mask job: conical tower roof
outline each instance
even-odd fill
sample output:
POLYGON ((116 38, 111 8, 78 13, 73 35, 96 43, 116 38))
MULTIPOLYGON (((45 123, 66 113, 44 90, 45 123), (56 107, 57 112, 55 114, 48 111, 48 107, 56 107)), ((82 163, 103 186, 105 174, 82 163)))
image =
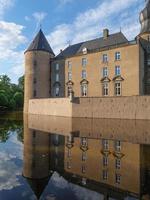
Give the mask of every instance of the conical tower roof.
POLYGON ((53 55, 55 56, 55 55, 46 38, 41 29, 40 30, 37 35, 36 35, 34 39, 28 48, 25 52, 25 53, 29 51, 44 51, 48 52, 53 55))

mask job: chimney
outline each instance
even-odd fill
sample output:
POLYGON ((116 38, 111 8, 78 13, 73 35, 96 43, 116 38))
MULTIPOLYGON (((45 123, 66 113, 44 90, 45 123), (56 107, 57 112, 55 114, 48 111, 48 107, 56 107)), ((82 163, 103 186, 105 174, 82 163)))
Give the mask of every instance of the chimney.
POLYGON ((103 38, 106 39, 109 37, 109 30, 108 29, 104 29, 103 32, 103 38))

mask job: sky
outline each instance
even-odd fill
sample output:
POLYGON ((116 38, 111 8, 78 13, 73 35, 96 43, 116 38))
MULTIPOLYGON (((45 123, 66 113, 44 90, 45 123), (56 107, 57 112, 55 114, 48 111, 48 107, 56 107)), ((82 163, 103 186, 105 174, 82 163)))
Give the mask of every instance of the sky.
POLYGON ((17 83, 18 78, 24 74, 24 52, 27 48, 39 30, 41 25, 42 29, 48 40, 56 56, 60 51, 60 49, 65 49, 70 44, 74 44, 79 42, 93 39, 102 36, 103 28, 108 28, 112 34, 121 30, 129 40, 133 40, 140 31, 139 14, 145 5, 145 0, 0 0, 0 75, 6 74, 10 77, 12 82, 17 83))

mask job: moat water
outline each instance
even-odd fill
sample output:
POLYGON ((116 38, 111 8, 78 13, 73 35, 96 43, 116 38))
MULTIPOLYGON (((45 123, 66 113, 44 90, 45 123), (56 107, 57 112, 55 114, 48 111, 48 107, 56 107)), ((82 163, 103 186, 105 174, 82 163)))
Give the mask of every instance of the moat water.
POLYGON ((58 117, 30 116, 24 116, 24 121, 20 115, 0 117, 0 200, 35 200, 37 199, 44 200, 121 200, 150 199, 150 122, 146 121, 102 119, 74 119, 58 117))

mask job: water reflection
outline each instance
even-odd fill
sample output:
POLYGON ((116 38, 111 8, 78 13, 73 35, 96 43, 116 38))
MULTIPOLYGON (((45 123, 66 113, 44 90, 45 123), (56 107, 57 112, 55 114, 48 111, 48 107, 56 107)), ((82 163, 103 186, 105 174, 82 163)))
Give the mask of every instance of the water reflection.
POLYGON ((90 199, 94 200, 101 199, 149 199, 150 191, 150 125, 149 121, 116 120, 84 119, 74 119, 57 117, 35 116, 32 115, 24 118, 24 157, 23 174, 38 199, 53 199, 64 200, 69 199, 73 200, 77 199, 90 199))

